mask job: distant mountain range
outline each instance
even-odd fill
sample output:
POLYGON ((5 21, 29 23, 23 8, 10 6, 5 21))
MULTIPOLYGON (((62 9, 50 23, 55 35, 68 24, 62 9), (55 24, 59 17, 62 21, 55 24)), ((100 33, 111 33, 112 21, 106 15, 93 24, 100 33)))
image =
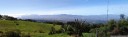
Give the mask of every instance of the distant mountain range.
POLYGON ((106 22, 107 20, 108 19, 113 19, 117 20, 121 18, 120 17, 119 15, 108 15, 108 17, 107 19, 107 15, 90 15, 86 16, 82 15, 71 15, 65 14, 61 14, 59 15, 26 15, 19 17, 22 19, 31 19, 40 21, 44 22, 42 21, 54 21, 54 20, 66 22, 67 21, 74 21, 75 19, 86 20, 86 21, 95 23, 100 22, 106 22))

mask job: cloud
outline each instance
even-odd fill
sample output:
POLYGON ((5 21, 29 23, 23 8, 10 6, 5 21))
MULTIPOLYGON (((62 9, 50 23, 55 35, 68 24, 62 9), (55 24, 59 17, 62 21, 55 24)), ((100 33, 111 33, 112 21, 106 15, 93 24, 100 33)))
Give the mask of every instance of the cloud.
POLYGON ((0 14, 2 15, 6 15, 15 17, 19 17, 23 15, 26 15, 24 14, 0 14))

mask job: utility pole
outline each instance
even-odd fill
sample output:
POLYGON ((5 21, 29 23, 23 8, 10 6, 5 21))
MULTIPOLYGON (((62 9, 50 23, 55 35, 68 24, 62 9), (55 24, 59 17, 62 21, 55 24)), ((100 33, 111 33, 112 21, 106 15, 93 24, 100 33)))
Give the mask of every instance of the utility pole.
POLYGON ((108 18, 109 6, 109 0, 107 0, 107 22, 109 19, 108 18))

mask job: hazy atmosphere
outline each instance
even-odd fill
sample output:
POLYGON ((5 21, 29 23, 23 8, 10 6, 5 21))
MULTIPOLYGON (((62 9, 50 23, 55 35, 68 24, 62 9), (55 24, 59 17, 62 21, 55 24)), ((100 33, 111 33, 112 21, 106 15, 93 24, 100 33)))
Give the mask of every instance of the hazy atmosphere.
POLYGON ((128 37, 128 0, 0 0, 0 37, 128 37))
MULTIPOLYGON (((16 17, 18 16, 25 15, 30 15, 34 14, 39 15, 51 15, 62 14, 66 14, 81 15, 103 15, 108 13, 106 13, 107 11, 107 0, 0 0, 0 14, 4 15, 8 15, 16 17)), ((128 0, 110 0, 109 3, 109 14, 115 14, 117 15, 126 13, 124 14, 128 14, 127 11, 128 13, 127 8, 128 10, 128 0)))

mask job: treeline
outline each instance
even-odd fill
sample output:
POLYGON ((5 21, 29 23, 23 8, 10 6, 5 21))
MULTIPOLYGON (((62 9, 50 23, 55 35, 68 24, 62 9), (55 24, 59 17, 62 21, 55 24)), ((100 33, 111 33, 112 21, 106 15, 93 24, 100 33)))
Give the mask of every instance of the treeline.
MULTIPOLYGON (((120 18, 121 19, 117 20, 112 19, 110 20, 106 23, 101 23, 97 24, 89 23, 86 21, 81 20, 77 19, 74 21, 70 21, 66 23, 59 22, 57 23, 62 23, 61 27, 62 25, 62 28, 61 29, 56 31, 54 27, 52 27, 50 33, 49 31, 49 35, 55 34, 58 33, 68 33, 66 34, 73 36, 71 35, 75 35, 77 37, 81 37, 84 35, 81 33, 95 33, 97 37, 109 37, 113 35, 128 35, 128 19, 127 17, 126 19, 124 14, 122 14, 121 13, 120 18)), ((54 24, 54 23, 53 22, 53 24, 54 24)), ((56 23, 56 25, 57 25, 57 24, 56 23)))
POLYGON ((11 16, 5 15, 0 15, 0 20, 14 20, 12 21, 17 20, 28 21, 33 22, 37 22, 35 20, 29 19, 19 19, 11 16))
MULTIPOLYGON (((58 23, 61 23, 61 24, 59 24, 60 25, 63 27, 60 30, 55 30, 55 28, 53 27, 51 28, 51 31, 49 32, 49 35, 56 34, 56 33, 66 33, 71 36, 73 35, 75 35, 76 37, 82 37, 83 36, 83 33, 91 33, 90 30, 95 29, 95 28, 99 28, 105 24, 100 23, 99 24, 92 24, 92 23, 88 23, 87 21, 82 21, 82 20, 76 19, 75 21, 70 21, 66 23, 58 22, 57 24, 54 25, 58 25, 58 23), (61 25, 62 24, 62 25, 61 25)), ((53 23, 54 24, 54 23, 53 23)))
POLYGON ((3 20, 16 20, 18 19, 7 15, 0 15, 0 19, 3 20))
POLYGON ((107 36, 111 35, 109 36, 116 35, 128 35, 128 18, 126 18, 124 14, 121 14, 120 16, 120 20, 117 21, 113 19, 109 20, 108 23, 104 24, 104 26, 101 26, 103 27, 92 29, 96 31, 94 32, 98 32, 96 33, 100 36, 98 37, 103 37, 107 36))

